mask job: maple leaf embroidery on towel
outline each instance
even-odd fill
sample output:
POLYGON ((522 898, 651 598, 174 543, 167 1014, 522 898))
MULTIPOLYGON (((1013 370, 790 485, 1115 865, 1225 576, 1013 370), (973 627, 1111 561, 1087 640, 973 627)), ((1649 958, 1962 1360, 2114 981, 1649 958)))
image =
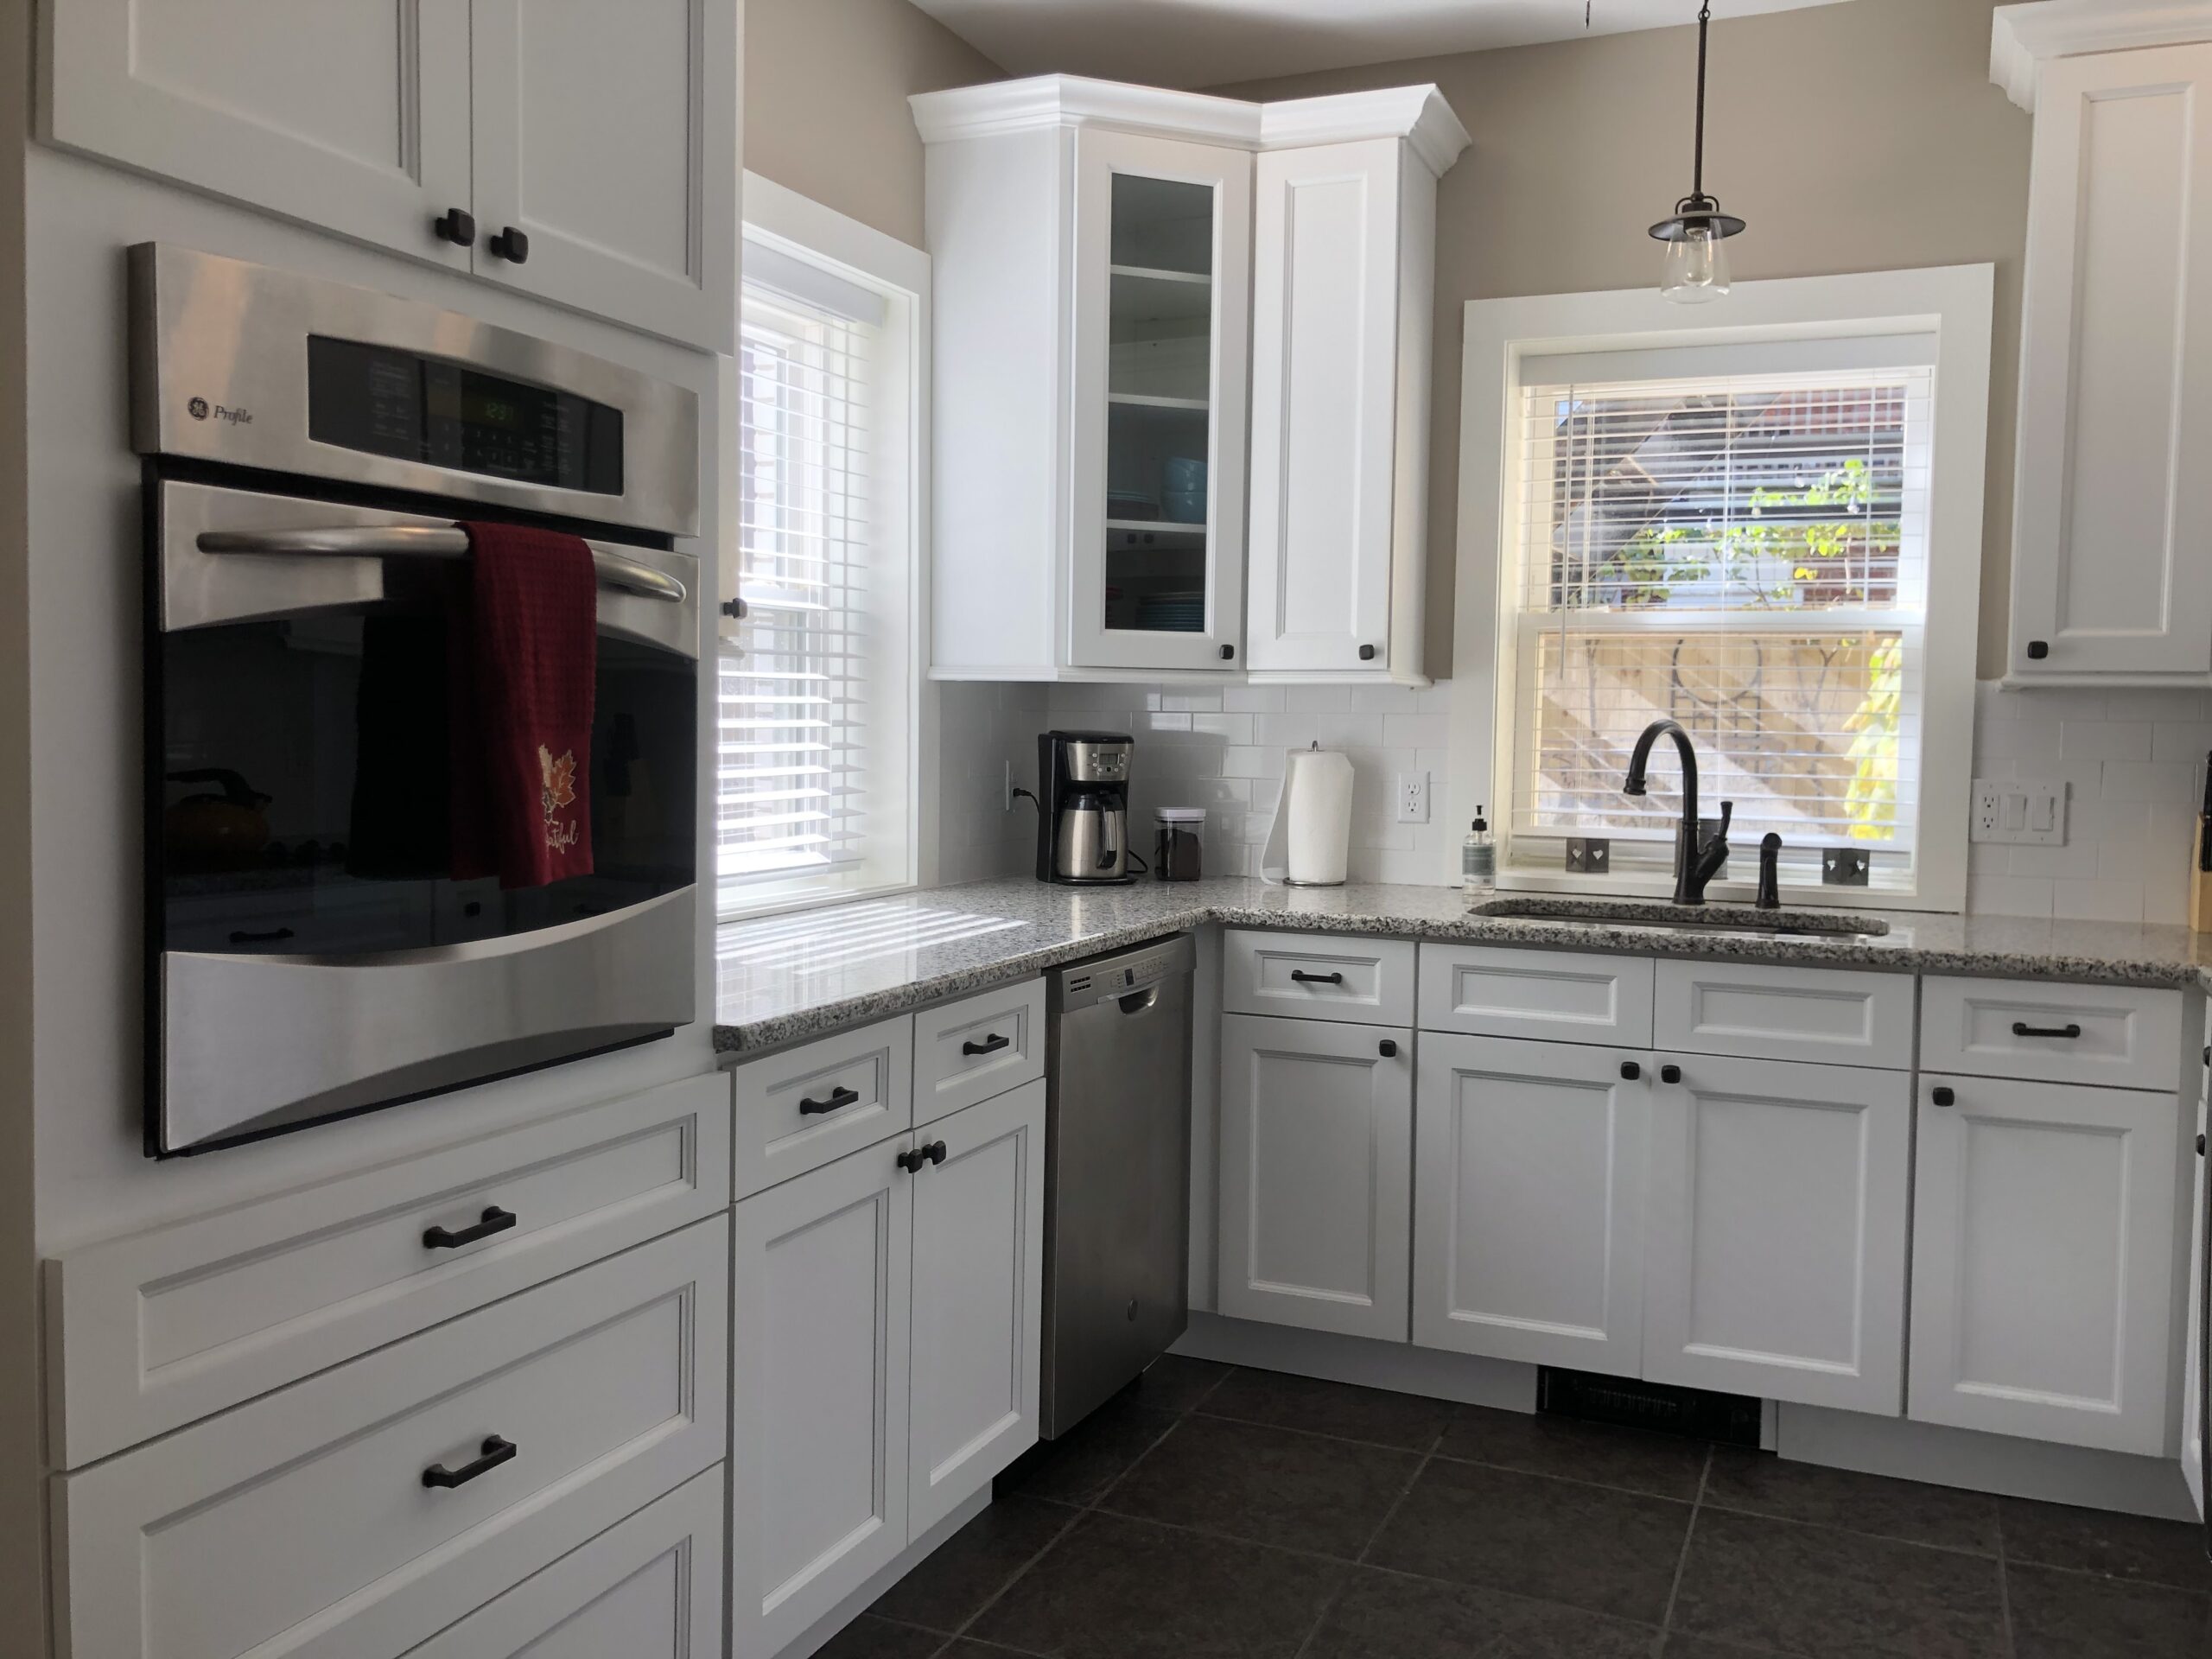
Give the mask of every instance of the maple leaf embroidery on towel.
POLYGON ((556 853, 575 845, 580 837, 579 827, 572 818, 564 823, 558 816, 561 809, 572 804, 576 799, 575 783, 576 764, 571 750, 556 758, 542 744, 538 750, 543 781, 542 803, 546 830, 546 845, 556 853))

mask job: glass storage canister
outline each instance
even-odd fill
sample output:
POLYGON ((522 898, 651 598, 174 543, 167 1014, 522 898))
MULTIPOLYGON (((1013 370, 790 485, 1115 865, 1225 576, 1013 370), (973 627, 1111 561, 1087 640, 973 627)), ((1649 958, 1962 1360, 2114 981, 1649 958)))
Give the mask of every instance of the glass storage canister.
POLYGON ((1201 836, 1206 816, 1205 809, 1164 807, 1156 810, 1157 826, 1153 868, 1160 880, 1195 881, 1202 874, 1201 836))

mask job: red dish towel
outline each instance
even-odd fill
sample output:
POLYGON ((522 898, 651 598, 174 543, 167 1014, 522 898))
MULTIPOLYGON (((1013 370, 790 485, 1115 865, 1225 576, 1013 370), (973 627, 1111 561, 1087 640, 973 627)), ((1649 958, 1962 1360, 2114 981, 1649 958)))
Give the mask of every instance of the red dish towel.
POLYGON ((595 681, 596 577, 589 547, 575 535, 512 524, 463 523, 472 550, 468 581, 456 585, 448 656, 452 779, 452 874, 460 880, 497 874, 503 889, 537 887, 593 871, 588 772, 595 681))

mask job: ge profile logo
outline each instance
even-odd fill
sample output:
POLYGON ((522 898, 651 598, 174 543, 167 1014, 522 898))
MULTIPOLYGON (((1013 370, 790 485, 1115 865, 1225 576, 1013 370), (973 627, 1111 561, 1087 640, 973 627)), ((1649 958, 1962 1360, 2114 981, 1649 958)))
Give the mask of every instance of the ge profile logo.
POLYGON ((210 412, 210 406, 205 398, 194 396, 188 402, 188 410, 192 418, 201 421, 207 419, 210 412))

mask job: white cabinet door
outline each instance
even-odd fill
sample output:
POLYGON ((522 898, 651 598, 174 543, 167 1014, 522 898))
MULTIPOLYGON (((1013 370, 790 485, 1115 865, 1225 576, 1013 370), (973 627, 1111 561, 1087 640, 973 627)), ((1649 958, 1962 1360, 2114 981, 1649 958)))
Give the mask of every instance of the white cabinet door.
POLYGON ((732 352, 735 324, 737 8, 723 0, 473 0, 474 192, 480 227, 475 270, 553 301, 708 350, 732 352))
POLYGON ((1410 1032, 1265 1016, 1224 1015, 1222 1021, 1219 1310, 1224 1315, 1403 1342, 1408 1337, 1413 1058, 1410 1032))
POLYGON ((1648 1060, 1612 1048, 1433 1033, 1421 1037, 1416 1136, 1421 1150, 1414 1196, 1414 1341, 1417 1345, 1635 1376, 1641 1367, 1645 1174, 1650 1103, 1648 1060))
POLYGON ((931 1160, 914 1179, 911 1400, 907 1520, 909 1536, 919 1538, 1037 1440, 1041 1324, 1046 1084, 1040 1079, 940 1120, 916 1139, 931 1160))
POLYGON ((2024 677, 2112 675, 2139 681, 2212 674, 2212 472, 2198 461, 2212 442, 2212 46, 2196 45, 2077 56, 2048 62, 2039 68, 2026 263, 2010 673, 2024 677))
POLYGON ((44 0, 38 29, 42 50, 41 136, 51 142, 414 256, 467 269, 468 251, 433 232, 434 219, 471 205, 469 9, 463 0, 360 0, 346 4, 300 4, 295 0, 228 0, 219 7, 175 4, 175 0, 44 0))
POLYGON ((2181 1471, 2200 1518, 2206 1513, 2204 1357, 2206 1280, 2208 1245, 2207 1187, 2208 1107, 2201 1097, 2196 1111, 2192 1205, 2188 1241, 2190 1258, 2184 1382, 2180 1408, 2181 1471))
POLYGON ((1088 128, 1077 132, 1068 662, 1081 668, 1234 669, 1243 628, 1252 159, 1249 152, 1088 128))
POLYGON ((1901 1412, 1911 1103, 1910 1074, 1851 1067, 1663 1054, 1653 1098, 1643 1374, 1655 1381, 1893 1415, 1901 1412))
POLYGON ((906 1542, 910 1298, 913 1179, 899 1161, 913 1141, 904 1135, 747 1198, 734 1207, 733 1316, 741 1334, 733 1347, 731 1470, 732 1647, 735 1659, 763 1659, 778 1652, 897 1556, 906 1542))
POLYGON ((1402 141, 1388 138, 1262 154, 1255 167, 1251 506, 1248 647, 1253 671, 1389 671, 1398 373, 1401 174, 1407 164, 1402 141))
POLYGON ((1932 1075, 1920 1079, 1912 1281, 1910 1417, 1920 1421, 2155 1457, 2167 1447, 2179 1107, 2172 1094, 1932 1075))

